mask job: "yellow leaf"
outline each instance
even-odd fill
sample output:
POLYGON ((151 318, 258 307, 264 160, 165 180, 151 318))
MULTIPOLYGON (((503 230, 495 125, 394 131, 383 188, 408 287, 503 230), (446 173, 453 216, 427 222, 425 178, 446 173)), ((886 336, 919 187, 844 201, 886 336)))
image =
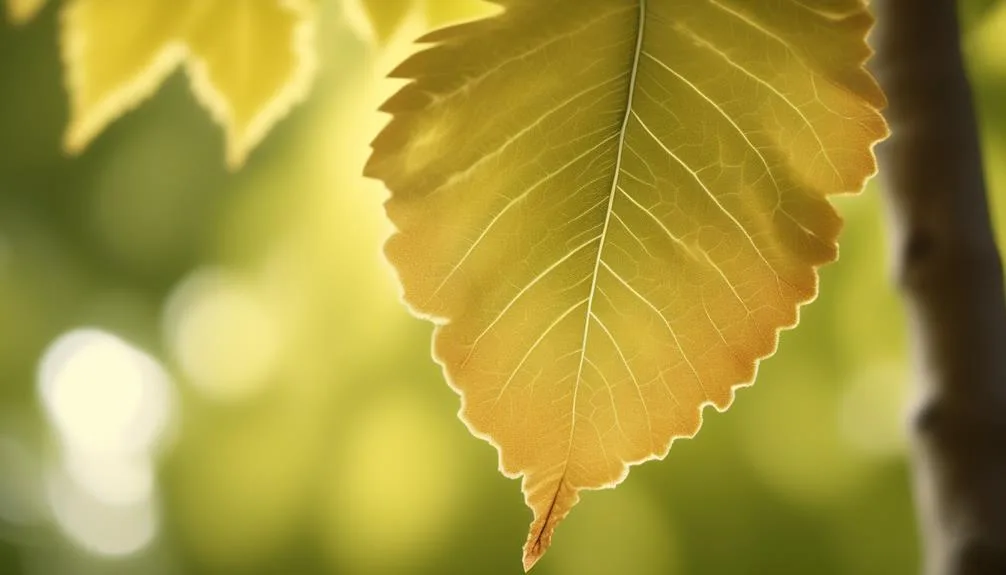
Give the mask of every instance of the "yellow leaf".
POLYGON ((70 121, 65 138, 65 147, 72 153, 78 153, 113 120, 154 93, 164 79, 184 56, 184 47, 179 40, 179 32, 187 19, 186 12, 191 0, 169 3, 159 0, 70 0, 62 12, 61 45, 70 99, 70 121))
POLYGON ((197 96, 226 130, 228 164, 240 167, 248 153, 259 142, 276 121, 305 96, 316 69, 313 48, 314 16, 306 2, 273 0, 69 0, 62 15, 62 49, 70 99, 71 117, 64 143, 70 153, 79 153, 112 121, 153 94, 180 62, 187 61, 197 96))
POLYGON ((7 0, 7 11, 9 19, 16 24, 24 23, 32 19, 46 4, 46 0, 7 0))
POLYGON ((696 434, 706 405, 726 410, 737 387, 753 382, 758 361, 776 351, 778 331, 797 324, 799 306, 816 297, 818 266, 835 260, 840 221, 827 196, 860 190, 877 168, 871 147, 888 133, 880 113, 885 97, 862 65, 871 53, 864 39, 873 22, 862 0, 747 2, 720 0, 502 0, 502 15, 427 35, 432 47, 408 59, 392 75, 414 80, 382 107, 395 116, 376 141, 366 173, 383 180, 392 194, 385 207, 398 231, 385 246, 412 310, 436 322, 433 354, 462 398, 461 416, 473 433, 498 447, 502 473, 523 477, 522 488, 534 516, 523 556, 528 570, 548 548, 555 528, 577 502, 581 490, 615 486, 631 465, 665 456, 673 439, 696 434))
POLYGON ((227 161, 233 167, 241 166, 250 150, 260 142, 271 127, 297 103, 305 98, 316 71, 314 48, 314 20, 311 7, 305 1, 247 0, 201 0, 207 5, 196 23, 190 27, 186 39, 191 50, 190 67, 195 93, 225 128, 227 136, 227 161))
POLYGON ((427 23, 430 28, 437 28, 447 25, 483 17, 496 11, 494 6, 484 0, 425 0, 425 12, 427 23))
POLYGON ((345 0, 343 4, 348 20, 358 28, 367 36, 373 38, 382 44, 395 33, 408 15, 414 8, 415 0, 345 0))

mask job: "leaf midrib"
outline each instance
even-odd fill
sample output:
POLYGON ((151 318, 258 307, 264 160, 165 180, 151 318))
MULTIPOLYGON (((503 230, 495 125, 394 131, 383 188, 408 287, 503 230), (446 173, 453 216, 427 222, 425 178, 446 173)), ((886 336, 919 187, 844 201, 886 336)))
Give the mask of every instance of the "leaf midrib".
POLYGON ((592 275, 585 316, 579 363, 575 380, 571 410, 571 424, 567 451, 558 483, 551 504, 542 524, 536 543, 540 543, 542 535, 547 531, 548 523, 566 476, 571 455, 577 419, 576 414, 577 399, 586 358, 587 343, 589 338, 591 320, 594 316, 592 308, 597 290, 597 285, 605 242, 613 213, 613 206, 620 182, 623 156, 626 148, 625 141, 633 111, 633 107, 638 71, 643 51, 647 0, 639 0, 637 34, 629 80, 625 110, 618 136, 616 161, 603 225, 592 275))

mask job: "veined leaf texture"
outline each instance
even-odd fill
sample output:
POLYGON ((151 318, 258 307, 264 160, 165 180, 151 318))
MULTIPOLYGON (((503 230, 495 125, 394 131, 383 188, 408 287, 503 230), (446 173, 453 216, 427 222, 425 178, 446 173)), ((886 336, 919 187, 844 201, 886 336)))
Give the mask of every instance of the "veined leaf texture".
POLYGON ((881 89, 865 70, 872 17, 862 0, 499 0, 501 15, 433 32, 420 41, 430 45, 401 64, 391 75, 412 81, 382 107, 394 117, 375 142, 367 173, 384 181, 392 194, 385 207, 397 230, 385 248, 413 311, 436 322, 434 356, 463 400, 460 415, 473 433, 497 446, 503 474, 523 477, 522 490, 534 516, 524 551, 524 567, 529 570, 549 547, 556 526, 578 501, 580 491, 614 486, 626 476, 630 465, 665 456, 673 439, 696 434, 706 405, 726 410, 737 387, 753 382, 758 361, 775 352, 779 330, 796 325, 800 306, 816 297, 819 266, 835 259, 841 222, 827 196, 860 190, 877 168, 871 147, 887 134, 881 89))

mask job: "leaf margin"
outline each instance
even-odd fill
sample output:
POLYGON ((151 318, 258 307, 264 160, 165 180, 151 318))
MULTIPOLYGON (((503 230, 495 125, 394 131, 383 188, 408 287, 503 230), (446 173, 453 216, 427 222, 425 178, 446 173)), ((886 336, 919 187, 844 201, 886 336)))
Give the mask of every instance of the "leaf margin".
MULTIPOLYGON (((777 353, 782 333, 798 326, 803 308, 816 300, 820 293, 820 268, 839 260, 839 248, 836 241, 834 258, 812 265, 813 284, 809 296, 793 301, 793 322, 774 327, 771 347, 769 351, 754 358, 752 376, 748 380, 730 384, 728 398, 722 405, 708 399, 698 406, 698 418, 693 430, 687 434, 672 436, 660 451, 634 461, 623 461, 621 472, 617 479, 598 487, 574 489, 571 507, 577 503, 580 490, 597 490, 613 488, 624 481, 633 467, 649 461, 665 459, 676 439, 696 437, 704 421, 706 408, 711 405, 720 413, 727 411, 735 401, 737 390, 752 386, 755 382, 762 362, 777 353)), ((364 176, 385 182, 381 175, 383 171, 376 160, 380 152, 382 135, 391 131, 399 118, 395 110, 396 98, 412 86, 420 79, 413 67, 426 54, 434 51, 456 35, 461 36, 468 27, 500 17, 512 0, 483 0, 503 7, 504 11, 475 20, 456 24, 432 31, 416 40, 416 44, 425 46, 405 59, 387 75, 389 79, 406 81, 405 85, 398 90, 379 107, 379 111, 392 117, 371 144, 372 152, 364 171, 364 176)), ((402 233, 392 221, 394 230, 385 245, 385 255, 397 279, 401 301, 413 316, 433 323, 431 358, 440 366, 444 379, 461 400, 457 415, 471 435, 492 445, 497 451, 499 473, 510 479, 521 478, 521 488, 526 505, 533 510, 530 493, 527 487, 528 475, 523 471, 507 472, 503 460, 503 448, 489 433, 477 430, 466 416, 467 398, 448 370, 447 360, 437 352, 437 341, 441 330, 452 320, 419 310, 416 303, 409 301, 400 273, 388 254, 388 245, 402 233)), ((862 40, 866 48, 866 56, 856 63, 855 69, 877 90, 864 99, 874 113, 880 127, 868 148, 869 163, 860 181, 847 189, 823 194, 826 198, 839 195, 857 195, 864 191, 868 182, 878 174, 879 166, 875 148, 891 135, 890 129, 882 114, 887 105, 886 97, 867 66, 874 53, 866 39, 875 26, 875 19, 866 1, 859 0, 860 8, 869 18, 869 26, 862 40)), ((534 566, 548 547, 548 543, 539 551, 535 551, 533 540, 550 537, 558 521, 549 528, 544 523, 536 535, 535 530, 540 518, 535 514, 524 550, 523 565, 526 573, 534 566)), ((647 0, 639 0, 640 10, 645 10, 647 0)), ((843 218, 836 213, 840 232, 843 218)), ((830 208, 835 211, 834 201, 828 201, 830 208)), ((395 192, 389 189, 391 198, 395 192)))

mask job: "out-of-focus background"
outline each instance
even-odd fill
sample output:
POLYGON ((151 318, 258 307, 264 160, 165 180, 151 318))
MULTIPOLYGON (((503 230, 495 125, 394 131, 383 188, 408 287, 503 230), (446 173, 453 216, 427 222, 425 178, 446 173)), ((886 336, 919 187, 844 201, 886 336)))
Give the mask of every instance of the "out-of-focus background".
MULTIPOLYGON (((324 0, 320 26, 321 74, 310 99, 274 130, 239 173, 225 170, 221 132, 194 100, 180 71, 151 100, 116 122, 79 158, 65 158, 59 147, 68 113, 56 38, 58 7, 50 6, 29 26, 0 25, 0 573, 8 575, 144 574, 520 574, 520 550, 530 518, 517 483, 499 475, 494 448, 470 436, 456 415, 459 402, 429 357, 431 325, 407 315, 380 247, 390 230, 382 211, 383 187, 360 176, 370 140, 386 119, 374 108, 396 85, 381 79, 420 31, 414 24, 383 48, 363 38, 337 0, 324 0)), ((804 310, 800 328, 783 335, 780 350, 726 415, 709 412, 697 440, 676 442, 667 460, 638 467, 616 491, 590 492, 557 533, 553 550, 535 569, 540 575, 645 574, 905 574, 918 571, 918 548, 903 427, 910 377, 901 307, 887 280, 884 220, 875 184, 861 196, 839 199, 846 221, 840 262, 824 269, 819 300, 804 310)), ((967 53, 977 92, 989 176, 1000 230, 1006 222, 1006 3, 1001 3, 967 34, 967 53)))

